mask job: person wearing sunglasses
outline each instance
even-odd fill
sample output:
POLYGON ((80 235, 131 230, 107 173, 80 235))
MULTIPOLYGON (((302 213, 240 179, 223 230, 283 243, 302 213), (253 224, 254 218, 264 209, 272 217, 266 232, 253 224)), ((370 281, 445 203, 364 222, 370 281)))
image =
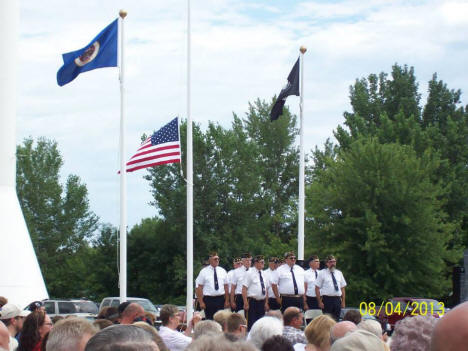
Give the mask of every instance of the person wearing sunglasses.
POLYGON ((276 272, 272 277, 271 283, 273 292, 278 303, 281 304, 281 310, 284 314, 285 309, 291 306, 297 307, 302 310, 303 308, 303 302, 305 290, 304 289, 304 269, 296 264, 296 257, 294 252, 288 252, 284 254, 285 264, 279 267, 275 272, 276 272))
POLYGON ((336 258, 332 255, 327 256, 327 269, 321 270, 315 283, 316 287, 315 288, 317 301, 320 309, 322 309, 323 313, 332 315, 337 322, 339 320, 341 309, 345 307, 345 288, 347 284, 341 271, 336 269, 336 258))

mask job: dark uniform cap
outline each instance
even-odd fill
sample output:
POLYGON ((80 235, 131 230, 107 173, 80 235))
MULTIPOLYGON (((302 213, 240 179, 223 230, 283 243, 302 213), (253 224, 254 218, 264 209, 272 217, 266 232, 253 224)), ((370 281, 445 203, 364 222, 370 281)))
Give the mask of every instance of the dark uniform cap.
POLYGON ((241 262, 241 258, 239 257, 237 257, 233 259, 233 263, 240 263, 241 262))
POLYGON ((290 252, 286 252, 284 255, 284 257, 285 259, 292 256, 296 256, 294 252, 292 251, 288 251, 290 252))
POLYGON ((252 258, 252 257, 250 253, 245 253, 240 256, 243 258, 252 258))
POLYGON ((218 255, 217 251, 212 251, 209 253, 209 257, 211 257, 218 256, 218 255))
POLYGON ((280 260, 276 257, 270 257, 269 260, 270 264, 271 262, 275 263, 278 263, 279 261, 280 260))
POLYGON ((334 260, 336 259, 335 256, 331 255, 328 255, 327 257, 327 261, 334 260))
POLYGON ((253 260, 255 264, 255 262, 258 262, 264 260, 264 256, 262 255, 256 255, 253 260))

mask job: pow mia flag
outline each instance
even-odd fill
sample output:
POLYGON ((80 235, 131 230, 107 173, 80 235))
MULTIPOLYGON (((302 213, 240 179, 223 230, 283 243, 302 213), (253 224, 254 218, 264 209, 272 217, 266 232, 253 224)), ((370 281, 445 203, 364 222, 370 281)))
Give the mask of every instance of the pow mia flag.
POLYGON ((300 96, 299 85, 299 65, 300 59, 298 58, 291 71, 288 77, 288 82, 286 86, 282 89, 271 111, 270 115, 271 121, 277 120, 283 112, 283 108, 287 97, 293 95, 300 96))

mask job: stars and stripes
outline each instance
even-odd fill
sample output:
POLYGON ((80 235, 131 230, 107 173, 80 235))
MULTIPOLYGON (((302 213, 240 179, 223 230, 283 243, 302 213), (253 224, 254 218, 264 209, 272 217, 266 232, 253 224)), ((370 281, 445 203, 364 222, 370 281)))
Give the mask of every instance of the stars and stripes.
POLYGON ((147 138, 137 151, 135 155, 126 163, 126 172, 132 172, 136 170, 159 165, 173 163, 181 163, 181 153, 178 122, 177 117, 159 130, 154 133, 151 137, 147 138))

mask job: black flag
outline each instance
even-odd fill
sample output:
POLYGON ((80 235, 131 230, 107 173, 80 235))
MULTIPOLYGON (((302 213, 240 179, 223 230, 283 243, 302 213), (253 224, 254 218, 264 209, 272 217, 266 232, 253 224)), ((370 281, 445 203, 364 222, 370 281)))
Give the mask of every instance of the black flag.
POLYGON ((270 113, 271 121, 277 120, 283 112, 283 108, 287 97, 293 95, 300 96, 299 85, 299 58, 298 58, 291 71, 288 77, 288 82, 286 86, 281 91, 270 113))

